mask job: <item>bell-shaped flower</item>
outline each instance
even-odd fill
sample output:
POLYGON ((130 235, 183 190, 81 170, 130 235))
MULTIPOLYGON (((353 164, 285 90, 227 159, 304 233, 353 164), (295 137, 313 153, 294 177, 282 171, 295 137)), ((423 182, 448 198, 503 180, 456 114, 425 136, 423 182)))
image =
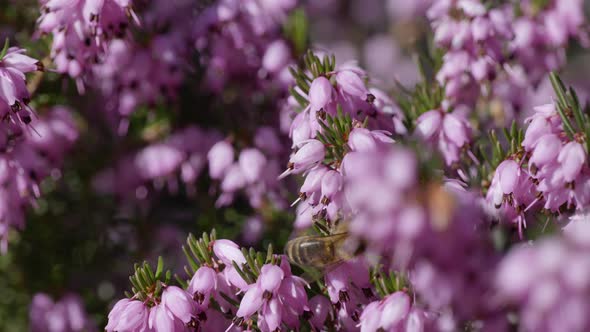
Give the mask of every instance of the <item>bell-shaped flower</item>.
POLYGON ((122 312, 118 315, 118 319, 112 331, 141 331, 148 328, 148 320, 149 310, 147 306, 140 301, 134 300, 129 302, 122 308, 122 312))
POLYGON ((245 149, 241 151, 238 161, 241 170, 244 177, 248 182, 252 183, 260 179, 265 165, 266 165, 267 161, 266 157, 257 149, 251 149, 245 149))
POLYGON ((340 89, 346 93, 353 96, 365 99, 369 93, 369 92, 362 79, 354 72, 350 70, 340 70, 336 75, 336 81, 340 89))
POLYGON ((282 70, 291 60, 291 52, 287 44, 284 40, 280 39, 269 44, 264 55, 262 59, 262 67, 266 70, 271 73, 276 73, 282 70))
POLYGON ((323 177, 321 184, 321 188, 322 196, 330 199, 342 190, 343 183, 343 179, 342 175, 338 172, 333 170, 329 170, 323 177))
POLYGON ((328 79, 322 76, 314 79, 309 89, 309 99, 310 105, 312 112, 316 112, 325 107, 331 100, 333 91, 333 87, 328 79))
POLYGON ((584 148, 580 143, 576 142, 570 142, 564 146, 559 153, 557 160, 560 164, 560 170, 563 176, 565 181, 569 183, 573 181, 577 178, 581 171, 587 159, 586 152, 584 148))
POLYGON ((560 139, 557 135, 553 134, 546 134, 539 139, 537 144, 533 151, 532 155, 529 161, 531 168, 533 165, 540 168, 550 163, 555 162, 562 147, 562 143, 560 139))
POLYGON ((437 110, 431 110, 419 116, 416 122, 416 133, 422 138, 427 141, 434 139, 434 136, 438 134, 441 129, 442 125, 442 119, 443 119, 441 111, 437 110))
POLYGON ((284 277, 284 272, 279 266, 267 264, 261 268, 259 279, 259 283, 262 290, 273 293, 273 292, 277 291, 284 277))
POLYGON ((236 317, 242 317, 246 318, 250 316, 260 309, 264 302, 263 296, 263 292, 264 292, 258 284, 254 284, 247 290, 242 299, 239 307, 236 313, 236 317))
POLYGON ((291 166, 292 164, 292 170, 296 172, 306 170, 324 160, 325 154, 325 148, 323 143, 318 140, 310 140, 302 146, 295 154, 291 156, 290 161, 291 166))
POLYGON ((309 300, 309 306, 311 311, 313 315, 309 320, 312 326, 319 330, 321 330, 324 326, 329 313, 331 311, 332 305, 329 300, 329 299, 322 295, 316 295, 309 300))
POLYGON ((222 239, 214 240, 213 249, 216 257, 220 259, 226 266, 232 266, 232 261, 235 261, 239 266, 246 263, 246 259, 243 254, 238 245, 230 240, 222 239))
POLYGON ((193 315, 195 307, 194 306, 194 302, 191 296, 187 292, 180 288, 175 286, 169 286, 164 289, 162 296, 162 303, 166 308, 172 315, 186 324, 190 321, 193 315))
POLYGON ((224 141, 220 141, 214 145, 209 151, 207 155, 208 160, 209 164, 209 175, 214 179, 220 179, 228 168, 233 164, 234 158, 234 150, 232 146, 228 142, 224 141))
POLYGON ((206 305, 208 303, 208 299, 211 292, 215 287, 217 279, 217 273, 211 268, 207 266, 201 266, 196 272, 192 278, 187 289, 188 293, 193 295, 196 298, 202 297, 202 302, 200 299, 199 301, 206 305))

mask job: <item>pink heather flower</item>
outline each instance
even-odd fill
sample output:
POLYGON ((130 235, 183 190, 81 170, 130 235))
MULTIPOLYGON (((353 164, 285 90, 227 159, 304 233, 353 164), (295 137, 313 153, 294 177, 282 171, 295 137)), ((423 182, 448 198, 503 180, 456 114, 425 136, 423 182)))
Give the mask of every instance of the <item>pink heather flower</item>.
POLYGON ((572 182, 577 178, 586 162, 587 158, 586 152, 584 148, 580 143, 576 142, 569 142, 564 146, 559 153, 557 160, 561 165, 560 169, 564 178, 565 182, 572 182))
POLYGON ((505 160, 497 167, 490 187, 487 194, 486 199, 504 218, 518 224, 519 232, 522 237, 522 229, 527 226, 524 218, 524 214, 528 208, 533 206, 536 202, 534 186, 529 176, 525 171, 521 169, 520 165, 513 160, 505 160))
POLYGON ((153 179, 171 174, 177 170, 184 158, 184 154, 180 150, 168 145, 162 144, 155 144, 143 149, 136 154, 134 162, 140 173, 139 175, 147 179, 153 179))
POLYGON ((25 55, 25 50, 14 47, 11 47, 0 61, 0 102, 5 103, 7 107, 3 107, 0 103, 0 115, 4 116, 2 109, 5 108, 7 113, 21 125, 27 125, 31 120, 28 105, 30 96, 26 86, 25 73, 37 70, 43 70, 43 66, 39 61, 25 55), (14 113, 10 115, 10 110, 14 113))
POLYGON ((157 331, 181 331, 183 327, 181 322, 178 320, 176 320, 163 304, 158 304, 150 309, 148 321, 148 325, 150 329, 157 331))
POLYGON ((309 321, 316 329, 321 330, 325 325, 326 320, 332 308, 332 304, 331 304, 329 299, 322 295, 316 295, 309 300, 309 308, 313 315, 309 321))
POLYGON ((280 71, 285 68, 292 59, 291 55, 291 51, 289 47, 285 41, 280 39, 271 43, 267 48, 262 60, 262 67, 266 70, 271 73, 276 73, 280 71))
POLYGON ((431 140, 439 131, 441 127, 442 121, 442 113, 437 110, 432 110, 423 114, 418 117, 416 127, 416 131, 423 139, 427 140, 431 140))
POLYGON ((209 298, 212 291, 216 286, 217 280, 217 273, 212 268, 205 266, 201 266, 196 272, 192 278, 187 289, 187 292, 197 298, 203 298, 197 301, 202 305, 207 306, 209 302, 209 298))
POLYGON ((238 161, 243 175, 246 180, 251 183, 257 181, 261 177, 264 167, 267 163, 267 159, 259 150, 250 148, 251 149, 245 149, 241 151, 238 161))
POLYGON ((296 152, 291 157, 289 161, 289 169, 293 172, 297 173, 308 169, 317 164, 323 160, 325 156, 325 148, 323 144, 318 140, 312 140, 314 139, 308 141, 296 152))
MULTIPOLYGON (((300 189, 300 193, 304 193, 306 197, 311 197, 315 194, 320 192, 321 188, 322 180, 324 176, 329 170, 328 168, 322 165, 318 165, 310 170, 306 175, 305 179, 300 189)), ((319 196, 317 199, 319 200, 319 196)))
POLYGON ((55 303, 47 294, 41 293, 37 293, 33 298, 29 309, 30 327, 32 331, 70 331, 74 332, 89 331, 96 331, 96 328, 86 313, 81 299, 78 295, 68 294, 55 303))
MULTIPOLYGON (((585 313, 590 306, 587 295, 590 290, 590 263, 586 258, 588 254, 588 236, 581 243, 570 237, 571 233, 565 233, 541 240, 513 247, 506 257, 502 260, 495 276, 496 294, 502 305, 509 305, 517 310, 520 320, 520 325, 528 331, 560 331, 564 329, 570 331, 583 331, 590 328, 590 320, 585 313)), ((589 234, 589 223, 581 222, 576 229, 576 233, 589 234)))
POLYGON ((557 135, 552 134, 548 134, 539 138, 539 139, 534 149, 531 157, 529 161, 531 167, 542 167, 550 163, 555 162, 560 151, 562 147, 561 141, 557 135))
POLYGON ((220 239, 215 241, 213 245, 213 249, 215 256, 228 266, 232 266, 232 261, 235 261, 238 265, 246 263, 246 259, 243 254, 238 245, 232 241, 224 239, 220 239))
POLYGON ((352 96, 362 98, 366 98, 369 92, 364 83, 362 79, 354 72, 350 70, 341 70, 336 74, 335 78, 339 88, 346 93, 352 96))
POLYGON ((383 300, 370 303, 364 309, 360 317, 360 322, 361 332, 366 331, 375 331, 381 329, 388 331, 400 330, 404 327, 410 313, 411 305, 409 296, 405 292, 399 291, 390 295, 386 296, 383 300))
POLYGON ((348 144, 352 151, 357 151, 366 152, 373 151, 381 149, 394 142, 392 138, 388 134, 390 133, 379 131, 372 131, 365 128, 355 128, 350 132, 348 140, 348 144))
POLYGON ((283 324, 287 325, 288 327, 295 328, 299 327, 299 318, 304 312, 309 310, 308 303, 303 281, 299 278, 291 275, 291 271, 286 259, 284 256, 281 267, 267 264, 262 267, 260 275, 255 284, 250 285, 241 302, 236 315, 238 317, 248 318, 258 311, 258 328, 265 332, 269 332, 274 331, 283 324))
POLYGON ((309 90, 309 99, 311 110, 312 112, 316 112, 325 107, 331 101, 333 90, 333 88, 329 80, 322 76, 315 79, 312 83, 309 90))
POLYGON ((188 323, 191 319, 194 312, 194 303, 192 297, 186 292, 180 288, 175 286, 169 286, 164 289, 162 296, 162 303, 171 314, 178 319, 184 323, 188 323))
POLYGON ((232 164, 227 170, 225 174, 221 183, 221 189, 225 192, 232 193, 238 190, 243 188, 246 184, 246 178, 242 168, 237 164, 232 164))
POLYGON ((140 301, 123 299, 118 302, 109 314, 109 321, 105 329, 109 332, 122 331, 147 331, 149 328, 148 324, 149 308, 140 301))
POLYGON ((416 134, 430 144, 435 144, 438 148, 445 160, 447 165, 451 165, 455 162, 459 161, 461 154, 461 149, 471 141, 471 128, 466 118, 466 113, 456 110, 452 113, 444 112, 440 110, 431 110, 418 117, 416 125, 416 134))
POLYGON ((212 146, 207 156, 209 163, 209 175, 214 179, 220 179, 234 161, 234 151, 232 145, 225 141, 221 141, 212 146))
POLYGON ((321 183, 321 189, 322 197, 327 197, 325 198, 331 199, 337 194, 341 192, 343 185, 344 180, 342 176, 339 172, 332 170, 328 170, 323 176, 321 183))

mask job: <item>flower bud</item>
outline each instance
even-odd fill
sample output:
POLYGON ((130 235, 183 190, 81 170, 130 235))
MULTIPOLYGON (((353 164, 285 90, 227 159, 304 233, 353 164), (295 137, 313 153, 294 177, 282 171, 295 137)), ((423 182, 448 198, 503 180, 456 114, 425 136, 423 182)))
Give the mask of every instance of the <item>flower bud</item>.
POLYGON ((442 123, 442 113, 438 110, 432 110, 425 113, 418 117, 416 127, 416 131, 422 138, 426 140, 430 140, 440 131, 442 123))
POLYGON ((236 317, 242 317, 246 318, 251 316, 254 313, 262 306, 263 302, 263 291, 256 283, 248 289, 241 300, 239 308, 236 313, 236 317))
POLYGON ((266 264, 261 268, 261 272, 259 278, 259 283, 262 290, 272 292, 276 291, 280 285, 284 277, 284 273, 282 269, 275 265, 266 264))
POLYGON ((317 140, 309 140, 306 144, 301 147, 295 154, 290 157, 290 162, 293 166, 293 170, 302 170, 307 169, 323 160, 325 156, 325 149, 324 144, 317 140))
POLYGON ((336 194, 342 190, 343 180, 342 175, 338 172, 333 170, 329 170, 323 177, 321 185, 321 191, 323 197, 332 198, 336 194))
POLYGON ((213 250, 215 254, 224 264, 228 266, 232 266, 232 261, 235 261, 239 265, 246 263, 246 259, 243 254, 238 245, 230 240, 223 239, 219 239, 214 241, 213 250))
POLYGON ((574 142, 570 142, 563 147, 558 156, 557 160, 560 164, 560 169, 563 175, 566 182, 571 182, 575 180, 580 173, 584 164, 586 161, 586 153, 583 147, 580 143, 574 142))
POLYGON ((353 151, 357 151, 366 152, 375 151, 377 147, 377 144, 372 134, 368 129, 364 128, 356 128, 351 131, 349 135, 348 144, 353 151))
POLYGON ((357 74, 350 70, 341 70, 336 75, 336 81, 339 87, 345 92, 353 96, 359 97, 364 99, 367 95, 369 93, 363 81, 357 74))
POLYGON ((309 99, 311 110, 314 112, 316 112, 323 108, 330 102, 332 95, 332 86, 329 80, 322 76, 320 76, 313 81, 310 87, 309 92, 309 99))
POLYGON ((243 188, 246 186, 246 179, 242 169, 238 164, 234 164, 229 167, 221 184, 221 189, 225 192, 231 193, 243 188))
POLYGON ((169 286, 164 289, 162 296, 162 303, 171 314, 186 324, 192 319, 192 315, 194 310, 194 303, 192 297, 186 292, 182 289, 176 286, 169 286))
POLYGON ((238 160, 242 174, 247 181, 251 183, 259 180, 262 174, 265 164, 266 166, 267 161, 266 157, 257 149, 246 149, 241 152, 238 160))
POLYGON ((277 73, 287 65, 291 58, 290 50, 288 44, 283 40, 279 39, 271 43, 267 48, 262 60, 262 67, 266 70, 271 73, 277 73))
POLYGON ((331 303, 325 296, 321 295, 317 295, 309 300, 309 306, 311 311, 314 315, 310 318, 310 322, 316 329, 321 330, 325 323, 327 317, 332 307, 331 303))
POLYGON ((214 179, 220 179, 223 175, 226 170, 232 165, 234 158, 234 151, 232 145, 225 141, 220 141, 215 144, 209 151, 207 156, 209 163, 209 175, 214 179))
POLYGON ((216 271, 207 266, 201 266, 196 272, 192 278, 187 289, 190 294, 200 293, 206 295, 210 293, 212 289, 214 289, 216 283, 217 277, 216 271))
POLYGON ((380 326, 381 327, 386 330, 390 330, 396 327, 402 323, 405 319, 409 312, 410 308, 410 299, 407 294, 401 291, 399 291, 388 296, 382 304, 380 326))
POLYGON ((498 176, 501 189, 504 194, 508 194, 513 193, 518 184, 519 179, 520 169, 519 165, 513 160, 506 160, 500 164, 497 168, 498 176))
POLYGON ((541 137, 533 151, 532 155, 529 161, 530 166, 534 165, 540 167, 555 161, 562 147, 561 141, 557 135, 552 134, 548 134, 541 137))

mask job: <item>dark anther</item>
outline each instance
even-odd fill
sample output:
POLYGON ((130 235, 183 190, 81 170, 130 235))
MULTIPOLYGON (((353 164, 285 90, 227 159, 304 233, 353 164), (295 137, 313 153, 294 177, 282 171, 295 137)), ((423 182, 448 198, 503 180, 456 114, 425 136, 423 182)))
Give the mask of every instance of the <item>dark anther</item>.
POLYGON ((349 301, 349 297, 346 291, 342 291, 342 289, 339 293, 339 301, 341 302, 345 302, 349 301))
POLYGON ((362 288, 363 294, 368 298, 372 298, 374 296, 373 291, 369 288, 362 288))
POLYGON ((201 312, 197 315, 198 320, 203 322, 207 320, 207 316, 205 312, 203 311, 201 312))
POLYGON ((366 102, 371 104, 375 101, 376 97, 372 94, 368 93, 370 94, 367 94, 366 98, 366 102))
POLYGON ((264 298, 268 300, 272 299, 273 294, 271 293, 273 292, 270 292, 266 290, 265 290, 263 294, 263 298, 264 298))
POLYGON ((327 113, 326 112, 322 107, 317 113, 317 117, 321 119, 321 120, 325 120, 326 118, 327 113))
POLYGON ((30 115, 26 114, 28 115, 25 115, 21 116, 22 121, 26 124, 27 124, 31 123, 32 119, 30 115))

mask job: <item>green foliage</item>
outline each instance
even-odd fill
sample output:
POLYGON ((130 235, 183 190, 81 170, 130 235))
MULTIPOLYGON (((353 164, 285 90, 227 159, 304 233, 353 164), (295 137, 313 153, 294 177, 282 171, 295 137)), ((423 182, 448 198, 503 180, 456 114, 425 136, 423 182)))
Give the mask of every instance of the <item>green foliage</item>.
POLYGON ((287 40, 291 41, 295 51, 296 55, 300 55, 304 53, 308 48, 309 42, 309 23, 305 13, 304 9, 300 8, 291 13, 283 27, 283 34, 287 40))
POLYGON ((355 125, 365 127, 367 123, 360 123, 357 121, 352 119, 348 113, 344 115, 340 106, 338 106, 337 116, 332 116, 324 112, 322 116, 326 119, 318 121, 323 130, 322 132, 318 132, 316 138, 326 146, 326 155, 324 160, 324 164, 337 166, 342 160, 349 149, 347 144, 349 135, 355 125))
POLYGON ((550 80, 557 98, 556 103, 556 108, 560 116, 566 133, 570 140, 574 139, 579 142, 586 142, 586 151, 590 153, 590 140, 588 139, 590 136, 590 118, 587 111, 582 108, 575 90, 571 87, 567 88, 563 82, 557 74, 553 72, 550 75, 550 80), (572 117, 574 121, 572 123, 572 117))
POLYGON ((388 271, 384 271, 383 267, 380 264, 371 268, 370 273, 370 281, 381 298, 394 293, 398 291, 409 291, 409 283, 406 277, 405 278, 401 272, 396 272, 392 270, 388 271))
POLYGON ((127 297, 134 297, 148 305, 155 305, 161 295, 163 287, 169 284, 171 277, 171 271, 167 270, 164 276, 163 273, 163 265, 164 263, 162 257, 159 256, 155 274, 148 262, 145 262, 141 265, 137 264, 134 267, 135 273, 129 277, 129 279, 132 285, 132 294, 126 293, 127 297))
POLYGON ((421 77, 421 81, 414 86, 413 90, 406 89, 401 83, 397 82, 397 90, 395 93, 396 101, 404 113, 406 126, 411 133, 415 126, 416 119, 422 114, 431 110, 439 109, 444 98, 444 86, 442 86, 436 81, 435 77, 442 64, 443 51, 434 47, 431 41, 424 40, 417 48, 417 54, 415 58, 421 77))

